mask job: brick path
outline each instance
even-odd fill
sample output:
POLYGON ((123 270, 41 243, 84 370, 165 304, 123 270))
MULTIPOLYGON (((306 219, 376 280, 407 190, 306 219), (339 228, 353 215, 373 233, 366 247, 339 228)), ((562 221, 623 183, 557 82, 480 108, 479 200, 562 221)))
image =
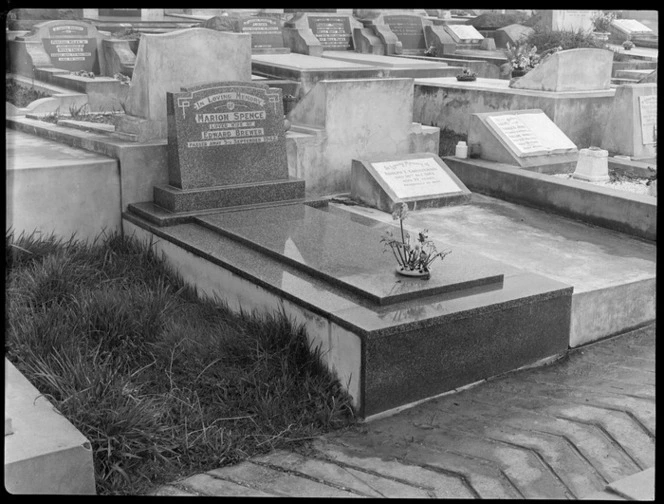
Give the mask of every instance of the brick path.
POLYGON ((562 359, 544 367, 510 373, 461 392, 435 399, 395 415, 321 437, 299 453, 278 451, 231 466, 193 476, 160 488, 156 495, 178 495, 358 497, 489 498, 540 498, 575 499, 596 496, 620 498, 604 490, 609 485, 655 465, 655 328, 653 324, 623 335, 573 350, 562 359))

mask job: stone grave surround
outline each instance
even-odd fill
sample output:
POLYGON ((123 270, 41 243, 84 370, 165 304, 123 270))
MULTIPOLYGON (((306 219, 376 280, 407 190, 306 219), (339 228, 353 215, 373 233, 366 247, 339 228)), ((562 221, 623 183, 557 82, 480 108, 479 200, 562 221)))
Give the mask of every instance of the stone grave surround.
POLYGON ((284 40, 292 52, 316 56, 320 56, 324 50, 345 51, 353 51, 380 54, 388 53, 382 41, 373 31, 368 29, 350 14, 339 13, 299 12, 284 24, 284 40))
POLYGON ((24 36, 16 37, 13 41, 9 41, 10 65, 12 72, 22 75, 33 76, 34 67, 43 68, 53 67, 65 70, 74 71, 84 70, 99 75, 104 74, 103 59, 99 57, 99 48, 106 35, 100 33, 94 25, 80 21, 72 20, 56 20, 41 23, 34 25, 30 33, 24 36))
POLYGON ((575 144, 539 109, 472 114, 467 142, 472 153, 479 151, 479 157, 491 161, 519 166, 523 168, 554 172, 575 166, 578 158, 578 150, 575 144))
POLYGON ((304 197, 304 181, 290 178, 288 174, 283 107, 281 90, 264 84, 246 81, 226 81, 186 87, 175 93, 167 92, 168 134, 168 185, 154 186, 154 203, 141 203, 130 206, 132 210, 161 225, 185 222, 197 215, 236 207, 302 201, 304 197))
POLYGON ((553 53, 543 60, 540 64, 520 78, 512 81, 509 86, 516 89, 525 89, 547 91, 589 91, 610 89, 613 60, 613 52, 605 49, 579 48, 553 53))
POLYGON ((142 34, 128 97, 125 105, 126 123, 120 123, 120 129, 139 134, 141 141, 157 138, 167 138, 166 92, 177 92, 182 86, 190 86, 205 82, 242 81, 249 82, 251 78, 251 34, 224 32, 201 28, 190 28, 162 34, 142 34))
POLYGON ((612 39, 619 42, 645 36, 652 36, 653 34, 652 30, 638 21, 633 19, 617 19, 612 21, 609 27, 609 31, 612 35, 612 39))
POLYGON ((463 183, 436 154, 423 152, 401 155, 383 156, 361 159, 353 159, 351 169, 351 198, 372 207, 391 213, 395 204, 400 202, 407 203, 411 210, 455 205, 470 202, 471 193, 463 183))
POLYGON ((612 154, 627 155, 635 159, 644 158, 651 158, 656 156, 657 97, 657 84, 630 84, 618 86, 611 110, 602 139, 601 146, 612 154))
POLYGON ((221 31, 232 31, 238 33, 249 33, 251 36, 252 46, 252 53, 257 54, 262 54, 287 53, 291 51, 284 45, 283 22, 278 17, 272 16, 246 15, 240 14, 231 14, 227 16, 214 16, 201 23, 199 27, 214 29, 221 31))

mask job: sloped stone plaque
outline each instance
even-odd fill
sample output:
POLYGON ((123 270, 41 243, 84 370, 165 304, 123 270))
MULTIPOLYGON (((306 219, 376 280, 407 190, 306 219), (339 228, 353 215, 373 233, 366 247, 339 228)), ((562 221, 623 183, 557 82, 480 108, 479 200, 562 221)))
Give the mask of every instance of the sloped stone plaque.
POLYGON ((495 131, 519 157, 532 156, 565 152, 569 150, 573 150, 577 148, 544 113, 534 114, 502 115, 489 117, 488 122, 493 125, 495 131))
POLYGON ((439 207, 463 203, 469 200, 470 192, 463 183, 447 166, 439 157, 431 153, 416 153, 386 158, 373 158, 362 160, 353 159, 351 171, 351 198, 390 213, 396 202, 412 203, 411 208, 439 207))
POLYGON ((481 41, 484 37, 480 33, 475 27, 471 25, 450 24, 445 26, 445 28, 455 40, 455 42, 471 43, 474 42, 476 43, 481 41))

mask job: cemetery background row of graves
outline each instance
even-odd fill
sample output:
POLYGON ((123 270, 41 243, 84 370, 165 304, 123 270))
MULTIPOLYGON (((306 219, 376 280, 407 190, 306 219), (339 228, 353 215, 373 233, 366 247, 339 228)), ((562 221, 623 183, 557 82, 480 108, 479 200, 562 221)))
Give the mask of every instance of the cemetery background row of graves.
POLYGON ((55 12, 20 9, 9 14, 7 30, 7 84, 48 95, 27 103, 7 103, 7 138, 27 146, 32 137, 46 138, 69 156, 89 159, 89 164, 34 164, 40 169, 19 169, 21 153, 14 149, 17 168, 8 165, 8 225, 18 231, 38 229, 90 239, 106 228, 145 240, 203 295, 218 296, 234 310, 282 311, 306 328, 308 338, 351 397, 357 416, 368 419, 505 372, 554 358, 572 348, 652 322, 655 318, 657 33, 624 11, 493 11, 341 9, 300 11, 284 9, 77 9, 55 12), (410 250, 410 235, 440 260, 417 278, 404 277, 404 250, 410 250), (519 244, 525 234, 537 258, 524 247, 510 248, 509 232, 519 244), (395 208, 406 203, 415 229, 395 208), (575 264, 564 245, 574 244, 575 264))

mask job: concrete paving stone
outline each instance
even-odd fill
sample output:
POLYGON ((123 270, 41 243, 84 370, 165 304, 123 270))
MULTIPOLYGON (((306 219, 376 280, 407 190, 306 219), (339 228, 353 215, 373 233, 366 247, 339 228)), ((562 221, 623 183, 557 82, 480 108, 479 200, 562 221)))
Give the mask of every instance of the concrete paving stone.
POLYGON ((469 434, 510 444, 530 450, 537 454, 557 477, 562 481, 575 497, 603 489, 606 482, 588 461, 583 457, 568 443, 562 437, 544 433, 512 428, 508 426, 489 424, 482 417, 442 412, 435 419, 435 428, 449 432, 453 430, 461 430, 469 434))
POLYGON ((148 495, 155 496, 160 496, 164 497, 171 496, 178 496, 193 497, 198 495, 192 492, 188 492, 171 485, 165 485, 160 487, 155 491, 148 495))
POLYGON ((393 418, 385 432, 378 435, 391 437, 405 433, 410 437, 410 444, 414 444, 436 448, 446 453, 451 452, 464 456, 471 457, 491 463, 505 474, 526 498, 572 498, 566 487, 532 451, 487 439, 478 438, 459 431, 439 431, 424 424, 413 423, 407 415, 397 417, 393 418))
POLYGON ((591 406, 556 404, 549 400, 536 397, 512 397, 506 394, 503 397, 503 404, 526 409, 530 409, 559 418, 563 418, 573 422, 597 425, 627 452, 642 469, 654 465, 655 442, 634 419, 624 413, 591 406))
POLYGON ((222 496, 245 497, 274 497, 278 496, 277 494, 266 492, 253 488, 245 486, 226 480, 215 477, 209 474, 199 474, 177 482, 187 490, 191 489, 194 492, 208 496, 222 496))
POLYGON ((589 495, 582 498, 582 500, 596 500, 598 501, 611 500, 623 501, 628 500, 616 494, 609 490, 602 490, 604 491, 597 492, 589 495))
POLYGON ((540 432, 557 436, 565 440, 579 452, 595 469, 607 483, 634 473, 640 469, 628 455, 598 428, 592 425, 584 425, 522 409, 506 408, 499 401, 495 404, 474 399, 475 394, 464 397, 460 394, 454 397, 454 402, 450 404, 450 409, 455 403, 459 411, 468 416, 476 416, 485 420, 487 424, 502 425, 512 427, 519 430, 540 432))
POLYGON ((596 351, 588 351, 587 353, 582 351, 584 359, 595 364, 617 366, 622 369, 635 370, 641 373, 655 373, 655 360, 644 359, 640 357, 625 355, 616 355, 615 353, 596 351))
POLYGON ((210 471, 206 474, 223 479, 249 486, 259 490, 280 496, 297 497, 359 497, 358 495, 321 483, 312 480, 245 461, 240 464, 210 471))
MULTIPOLYGON (((340 463, 357 478, 357 471, 371 471, 384 477, 380 479, 390 478, 388 481, 402 482, 407 487, 418 487, 426 496, 434 498, 471 498, 475 497, 472 491, 466 487, 460 477, 445 474, 415 465, 409 465, 393 460, 386 460, 376 457, 359 456, 345 451, 340 447, 318 439, 314 444, 318 456, 334 460, 336 463, 340 463)), ((382 486, 373 486, 385 496, 394 497, 412 495, 412 490, 403 491, 399 494, 389 491, 383 492, 384 483, 380 480, 376 482, 382 486)), ((361 478, 366 479, 366 472, 361 478)))
POLYGON ((633 384, 617 382, 603 379, 598 376, 587 377, 580 381, 574 378, 562 377, 558 378, 552 375, 548 376, 542 376, 532 377, 533 381, 538 383, 560 385, 591 391, 599 389, 631 397, 648 400, 654 400, 656 396, 656 386, 648 384, 633 384))
POLYGON ((655 473, 654 466, 624 479, 614 482, 609 485, 609 489, 621 496, 631 500, 655 500, 655 473))
POLYGON ((351 451, 360 456, 369 457, 381 454, 381 445, 384 453, 392 454, 399 450, 401 456, 399 460, 409 464, 418 465, 461 476, 479 499, 518 499, 524 497, 510 480, 499 470, 493 465, 484 461, 471 458, 454 453, 443 453, 430 447, 405 443, 401 443, 397 440, 394 445, 382 444, 368 447, 364 444, 365 438, 360 434, 346 434, 341 438, 333 437, 334 442, 342 445, 346 451, 351 451), (403 447, 403 449, 395 450, 395 446, 403 447))
POLYGON ((604 391, 599 388, 591 389, 582 389, 566 386, 559 386, 553 383, 527 382, 516 380, 501 380, 493 382, 488 382, 479 390, 475 394, 475 398, 487 397, 500 392, 516 395, 524 395, 535 396, 553 401, 557 403, 571 403, 582 404, 621 411, 637 418, 654 438, 656 425, 655 412, 655 401, 631 397, 611 391, 604 391))

